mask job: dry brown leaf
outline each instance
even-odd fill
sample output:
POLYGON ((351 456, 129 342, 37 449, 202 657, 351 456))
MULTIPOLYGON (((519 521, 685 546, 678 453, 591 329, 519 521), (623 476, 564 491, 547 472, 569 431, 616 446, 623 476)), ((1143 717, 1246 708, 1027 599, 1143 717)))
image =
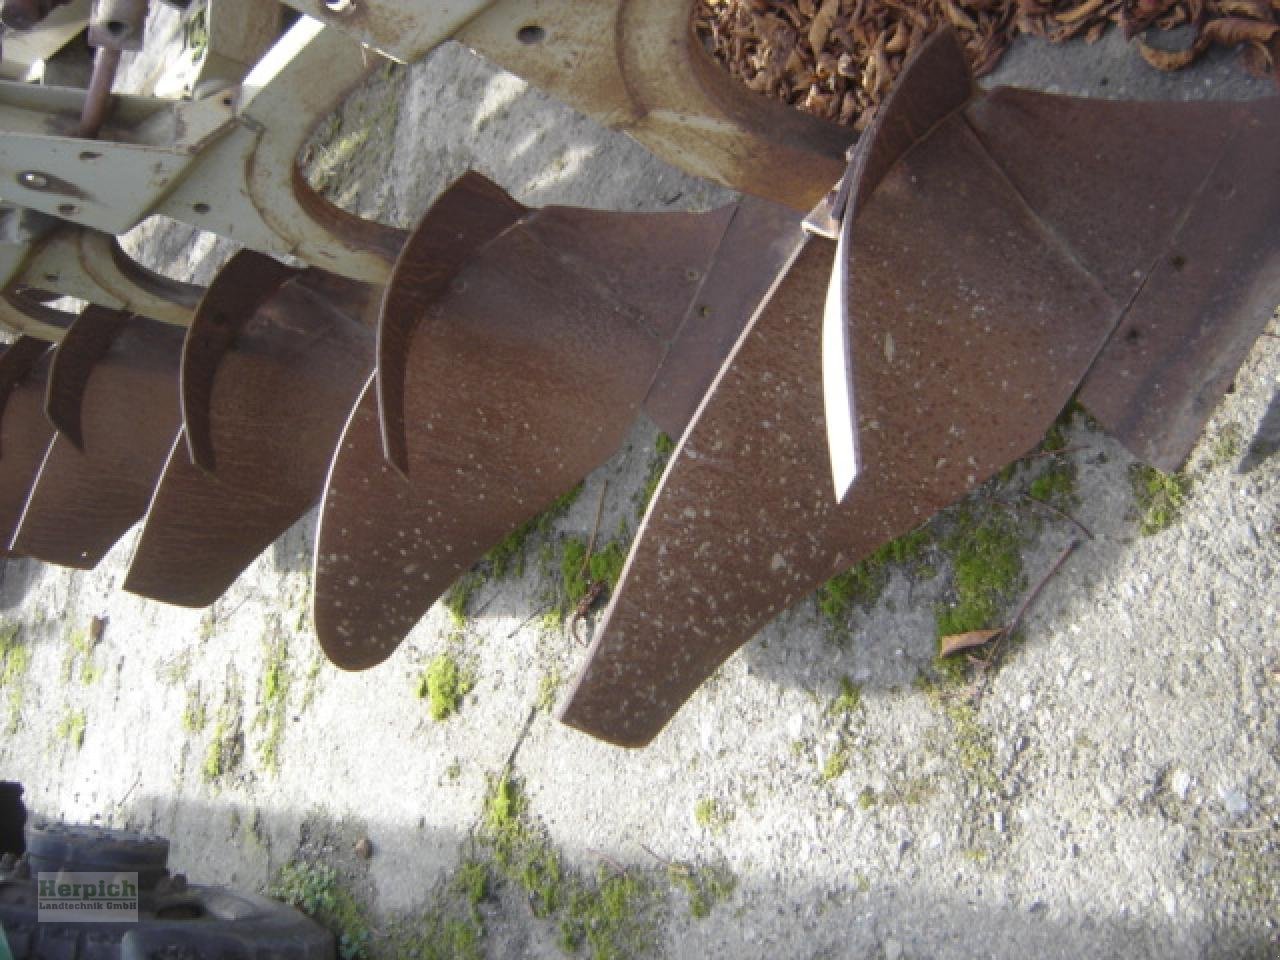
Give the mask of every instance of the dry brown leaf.
POLYGON ((939 645, 939 657, 945 657, 986 644, 1005 632, 1004 628, 980 630, 957 634, 948 635, 941 638, 939 645))
POLYGON ((1062 23, 1072 24, 1092 15, 1102 6, 1105 0, 1086 0, 1086 2, 1064 13, 1055 14, 1055 18, 1062 23))
POLYGON ((1230 46, 1242 43, 1254 42, 1266 44, 1280 32, 1280 25, 1236 17, 1211 20, 1202 27, 1200 37, 1219 44, 1230 46))
POLYGON ((839 0, 823 0, 822 6, 812 20, 808 34, 809 43, 812 50, 816 53, 822 50, 825 46, 839 10, 839 0))
POLYGON ((970 17, 952 0, 942 0, 942 5, 949 21, 954 27, 974 32, 978 31, 978 24, 970 17))
POLYGON ((1149 64, 1157 69, 1165 71, 1174 71, 1184 68, 1196 59, 1207 46, 1198 39, 1194 45, 1186 50, 1176 51, 1159 50, 1148 45, 1141 36, 1138 40, 1140 54, 1149 64))
POLYGON ((1218 13, 1231 16, 1241 16, 1265 21, 1270 19, 1271 4, 1266 0, 1214 0, 1213 9, 1218 13))

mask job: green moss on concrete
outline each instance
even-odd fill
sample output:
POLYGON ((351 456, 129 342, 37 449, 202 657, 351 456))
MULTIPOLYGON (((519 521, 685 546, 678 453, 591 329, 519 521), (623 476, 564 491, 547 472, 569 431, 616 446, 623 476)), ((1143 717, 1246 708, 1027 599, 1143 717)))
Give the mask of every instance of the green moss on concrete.
POLYGON ((930 544, 930 533, 925 529, 918 529, 884 545, 851 569, 833 578, 817 590, 816 596, 819 610, 834 628, 841 629, 845 627, 855 607, 869 608, 877 602, 888 584, 891 571, 895 568, 910 567, 916 575, 932 577, 933 569, 923 562, 930 544))
POLYGON ((842 676, 840 680, 840 693, 833 698, 827 709, 827 714, 833 717, 843 719, 851 717, 861 704, 862 694, 861 687, 846 676, 842 676))
POLYGON ((419 698, 427 700, 429 713, 433 720, 442 721, 453 715, 460 709, 463 698, 475 687, 475 676, 470 670, 462 666, 454 655, 446 652, 438 655, 433 659, 419 679, 417 690, 419 698))
POLYGON ((258 755, 264 769, 273 773, 278 772, 280 764, 280 752, 284 735, 291 678, 288 668, 289 651, 285 637, 278 634, 264 639, 264 661, 261 686, 260 708, 254 722, 254 727, 263 731, 263 736, 258 746, 258 755))
POLYGON ((1028 493, 1032 498, 1051 505, 1060 510, 1065 510, 1077 504, 1076 489, 1076 467, 1068 462, 1055 462, 1046 466, 1029 486, 1028 493))
POLYGON ((300 910, 334 933, 342 960, 363 960, 368 957, 372 930, 367 910, 331 865, 296 861, 283 866, 268 888, 269 895, 300 910))
POLYGON ((676 445, 674 440, 664 433, 659 433, 655 441, 653 454, 650 460, 645 482, 638 494, 636 516, 642 519, 647 510, 676 445))
POLYGON ((86 732, 87 720, 85 710, 68 710, 60 721, 56 731, 58 737, 62 740, 78 750, 82 748, 86 732))
POLYGON ((1193 488, 1192 476, 1185 473, 1168 474, 1143 464, 1135 464, 1131 469, 1130 478, 1136 502, 1139 509, 1139 529, 1141 534, 1147 536, 1158 534, 1172 527, 1180 518, 1193 488))
POLYGON ((7 716, 3 728, 7 736, 16 732, 20 723, 25 696, 25 679, 31 665, 31 652, 29 646, 20 641, 20 628, 13 624, 2 624, 0 628, 0 690, 6 693, 7 716))
POLYGON ((967 510, 959 512, 954 528, 942 541, 942 547, 951 559, 954 573, 952 602, 939 605, 935 612, 939 637, 998 627, 1004 611, 1024 585, 1021 551, 1025 539, 1013 520, 1005 511, 993 512, 979 519, 967 510))

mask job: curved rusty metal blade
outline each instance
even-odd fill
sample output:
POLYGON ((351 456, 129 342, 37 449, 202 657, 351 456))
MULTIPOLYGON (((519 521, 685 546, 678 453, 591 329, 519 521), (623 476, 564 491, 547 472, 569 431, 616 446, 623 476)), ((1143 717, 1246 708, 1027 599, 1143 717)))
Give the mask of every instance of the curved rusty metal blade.
POLYGON ((515 223, 528 210, 485 177, 469 171, 442 194, 406 241, 388 284, 377 330, 377 377, 375 381, 385 457, 401 474, 407 474, 409 463, 405 424, 404 388, 409 346, 414 329, 431 302, 439 298, 462 266, 478 249, 515 223))
POLYGON ((1052 228, 1127 312, 1083 384, 1079 400, 1138 457, 1167 470, 1180 468, 1245 355, 1280 300, 1280 120, 1280 97, 1245 103, 1151 103, 1081 100, 1016 90, 997 90, 965 111, 971 125, 1029 205, 1052 228))
POLYGON ((705 679, 769 619, 883 543, 912 529, 1034 445, 1065 405, 1115 321, 1116 307, 1021 202, 957 113, 900 160, 866 204, 855 226, 850 254, 857 295, 851 304, 853 348, 859 360, 860 427, 869 469, 839 505, 832 496, 825 452, 819 343, 823 294, 835 254, 830 241, 812 239, 738 345, 674 455, 646 518, 578 683, 562 714, 563 722, 618 745, 639 746, 650 741, 705 679))
POLYGON ((24 508, 33 483, 56 431, 43 413, 44 392, 51 360, 51 343, 21 336, 0 355, 0 542, 7 556, 12 535, 24 508))
POLYGON ((198 308, 188 333, 182 356, 181 397, 183 428, 192 462, 206 471, 215 471, 216 463, 211 421, 214 383, 226 354, 230 351, 264 302, 278 293, 285 283, 298 277, 302 271, 285 265, 268 256, 243 250, 230 260, 215 278, 198 308))
POLYGON ((64 435, 55 437, 32 490, 13 541, 14 552, 66 567, 92 570, 116 542, 145 514, 155 484, 179 430, 178 371, 184 330, 174 326, 98 308, 87 308, 54 353, 48 391, 50 404, 66 413, 76 407, 77 425, 84 424, 82 449, 64 435))
POLYGON ((849 334, 849 246, 853 226, 863 206, 894 165, 941 122, 965 104, 975 91, 964 54, 954 32, 948 28, 932 36, 909 58, 899 79, 854 149, 850 164, 832 205, 832 214, 839 222, 833 272, 827 287, 821 342, 825 422, 835 499, 843 502, 858 475, 861 465, 854 365, 849 334))
MULTIPOLYGON (((67 331, 58 345, 50 374, 46 396, 46 414, 57 430, 78 449, 83 449, 82 419, 85 394, 90 376, 129 322, 129 313, 90 305, 79 316, 67 331)), ((173 368, 176 375, 176 356, 173 368)), ((174 394, 176 400, 176 380, 174 394)))
MULTIPOLYGON (((546 207, 507 230, 465 264, 437 301, 424 305, 408 346, 404 380, 408 465, 407 480, 382 459, 372 386, 353 413, 333 464, 322 510, 316 548, 315 624, 322 647, 336 666, 363 669, 383 661, 448 586, 502 538, 542 510, 615 452, 630 426, 732 215, 731 208, 707 214, 614 214, 546 207)), ((398 270, 401 283, 413 283, 412 274, 398 270)), ((404 303, 392 290, 386 303, 404 303)))
POLYGON ((49 307, 44 298, 51 300, 58 299, 59 295, 26 287, 12 286, 0 293, 0 327, 8 328, 23 336, 50 343, 59 341, 75 320, 77 314, 49 307))
POLYGON ((669 437, 681 436, 725 360, 749 320, 797 254, 803 242, 802 216, 791 208, 745 195, 737 204, 705 274, 670 345, 644 401, 645 412, 669 437))
POLYGON ((240 265, 234 274, 245 286, 227 292, 216 282, 199 308, 193 331, 208 330, 208 339, 184 351, 184 377, 199 385, 184 405, 204 437, 191 447, 205 445, 215 468, 211 472, 193 463, 184 436, 175 442, 154 495, 123 587, 131 592, 168 603, 196 607, 212 603, 261 552, 318 501, 336 441, 372 365, 373 331, 362 321, 377 296, 376 288, 316 271, 290 271, 272 263, 240 265), (198 364, 216 362, 216 370, 198 369, 198 364))

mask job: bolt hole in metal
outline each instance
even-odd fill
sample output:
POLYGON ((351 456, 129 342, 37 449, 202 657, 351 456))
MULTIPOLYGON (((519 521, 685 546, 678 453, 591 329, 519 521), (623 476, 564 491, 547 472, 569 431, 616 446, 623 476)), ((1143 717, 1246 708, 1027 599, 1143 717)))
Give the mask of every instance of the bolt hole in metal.
POLYGON ((79 213, 80 209, 77 205, 69 203, 63 203, 57 207, 59 214, 69 217, 79 213))
POLYGON ((197 202, 192 206, 193 211, 198 214, 203 215, 210 213, 211 207, 208 203, 202 202, 197 202))
POLYGON ((50 185, 49 178, 45 175, 36 171, 25 171, 17 174, 17 180, 19 184, 29 189, 38 190, 46 190, 50 185))
POLYGON ((105 25, 107 32, 113 37, 118 39, 122 37, 128 32, 129 28, 127 24, 119 20, 108 20, 105 25))
POLYGON ((94 151, 84 151, 79 154, 79 159, 84 162, 92 162, 101 158, 102 154, 94 151))
POLYGON ((528 45, 533 45, 541 43, 546 39, 546 32, 544 28, 538 25, 527 25, 517 30, 517 39, 522 43, 528 45))

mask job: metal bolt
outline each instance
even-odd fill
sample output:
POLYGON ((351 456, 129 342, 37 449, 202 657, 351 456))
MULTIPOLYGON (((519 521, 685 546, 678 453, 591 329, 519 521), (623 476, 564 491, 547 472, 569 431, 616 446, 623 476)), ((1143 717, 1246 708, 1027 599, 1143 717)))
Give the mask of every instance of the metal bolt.
POLYGON ((31 189, 42 190, 47 189, 50 185, 50 181, 48 177, 42 173, 35 171, 26 171, 19 174, 17 178, 20 184, 31 189))

